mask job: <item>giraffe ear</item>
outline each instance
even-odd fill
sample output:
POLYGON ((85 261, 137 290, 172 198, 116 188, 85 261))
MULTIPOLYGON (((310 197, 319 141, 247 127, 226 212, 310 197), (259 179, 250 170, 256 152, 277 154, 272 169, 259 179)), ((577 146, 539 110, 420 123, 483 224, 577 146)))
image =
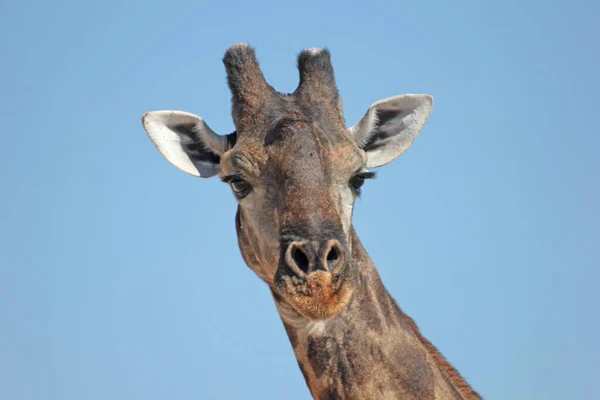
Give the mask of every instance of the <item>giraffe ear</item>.
POLYGON ((161 154, 172 164, 179 169, 194 176, 206 178, 211 177, 219 173, 220 169, 220 158, 223 153, 232 148, 236 140, 236 132, 223 136, 217 134, 207 125, 203 119, 193 114, 180 111, 153 111, 143 115, 142 122, 146 132, 161 154))
POLYGON ((433 105, 433 97, 425 94, 408 94, 391 97, 381 100, 372 104, 363 118, 348 130, 356 142, 367 154, 368 159, 367 168, 374 168, 387 164, 403 154, 414 141, 423 127, 429 116, 433 105))

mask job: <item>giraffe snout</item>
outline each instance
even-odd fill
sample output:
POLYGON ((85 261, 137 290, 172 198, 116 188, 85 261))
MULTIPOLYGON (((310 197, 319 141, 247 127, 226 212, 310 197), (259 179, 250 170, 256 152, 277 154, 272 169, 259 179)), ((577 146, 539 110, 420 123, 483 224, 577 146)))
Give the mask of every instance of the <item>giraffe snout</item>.
POLYGON ((353 291, 353 284, 347 247, 343 240, 334 239, 335 234, 329 234, 321 236, 303 234, 299 229, 293 235, 288 232, 283 235, 280 244, 280 255, 279 264, 274 277, 274 285, 278 295, 301 315, 311 320, 326 320, 339 314, 346 306, 351 298, 353 291))
POLYGON ((292 240, 281 247, 282 255, 274 279, 275 286, 277 293, 301 315, 306 318, 313 320, 325 320, 336 316, 346 307, 353 293, 353 286, 347 259, 347 251, 340 241, 333 239, 318 241, 292 240))

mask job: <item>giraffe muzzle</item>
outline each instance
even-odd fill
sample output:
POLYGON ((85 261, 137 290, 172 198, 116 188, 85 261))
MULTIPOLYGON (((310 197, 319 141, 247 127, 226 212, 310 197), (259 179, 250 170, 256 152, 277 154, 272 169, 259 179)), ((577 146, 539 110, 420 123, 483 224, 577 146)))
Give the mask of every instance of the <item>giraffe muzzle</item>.
POLYGON ((313 241, 295 240, 282 247, 282 255, 274 280, 277 290, 282 297, 303 316, 312 320, 322 320, 330 318, 338 314, 345 306, 351 297, 352 289, 352 282, 349 278, 346 248, 338 240, 330 239, 321 241, 313 241))

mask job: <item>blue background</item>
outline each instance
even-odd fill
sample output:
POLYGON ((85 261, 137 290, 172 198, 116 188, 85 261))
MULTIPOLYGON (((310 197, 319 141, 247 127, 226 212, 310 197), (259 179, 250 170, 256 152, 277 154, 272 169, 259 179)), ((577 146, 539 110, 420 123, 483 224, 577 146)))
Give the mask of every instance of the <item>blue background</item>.
POLYGON ((255 46, 267 79, 280 91, 293 91, 297 85, 296 54, 305 47, 330 47, 349 125, 358 120, 373 101, 400 93, 431 93, 436 101, 430 120, 411 149, 397 161, 381 169, 378 180, 367 183, 355 209, 355 225, 391 293, 427 336, 482 395, 489 399, 589 399, 596 391, 600 336, 598 280, 600 142, 597 122, 600 61, 598 49, 600 3, 589 1, 476 1, 350 2, 116 1, 3 1, 0 7, 1 92, 0 223, 0 399, 237 399, 242 398, 305 399, 310 397, 267 288, 242 262, 234 231, 235 201, 228 188, 216 179, 199 180, 180 172, 160 156, 142 129, 140 115, 154 109, 181 109, 203 116, 215 130, 225 134, 233 130, 222 56, 229 45, 245 40, 255 46))

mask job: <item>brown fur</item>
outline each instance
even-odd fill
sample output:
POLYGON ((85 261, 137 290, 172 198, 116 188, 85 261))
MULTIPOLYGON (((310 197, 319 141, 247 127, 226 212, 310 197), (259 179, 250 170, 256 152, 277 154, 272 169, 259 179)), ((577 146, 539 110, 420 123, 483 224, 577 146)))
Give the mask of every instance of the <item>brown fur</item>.
POLYGON ((427 340, 421 333, 413 319, 402 312, 402 316, 406 321, 430 354, 432 354, 438 366, 442 372, 450 381, 460 393, 465 400, 474 400, 481 399, 481 396, 470 387, 470 386, 460 374, 445 358, 432 343, 427 340))
POLYGON ((326 320, 339 314, 345 307, 348 303, 352 294, 352 290, 345 281, 332 282, 332 274, 327 272, 319 271, 307 277, 305 285, 297 279, 294 283, 294 277, 284 277, 285 290, 289 295, 288 300, 290 305, 303 316, 312 320, 326 320))

